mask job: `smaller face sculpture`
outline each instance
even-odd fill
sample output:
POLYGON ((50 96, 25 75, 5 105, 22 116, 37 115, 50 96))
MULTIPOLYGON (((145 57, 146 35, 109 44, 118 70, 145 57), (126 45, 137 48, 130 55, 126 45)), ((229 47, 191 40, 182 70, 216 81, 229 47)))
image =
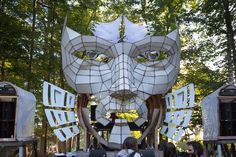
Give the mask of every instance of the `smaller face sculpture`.
MULTIPOLYGON (((132 23, 125 18, 121 17, 110 23, 98 23, 95 27, 94 36, 89 36, 81 35, 68 27, 64 27, 61 44, 62 48, 62 63, 65 76, 70 86, 79 93, 88 93, 94 95, 99 103, 96 109, 96 120, 105 126, 112 121, 105 116, 108 112, 112 113, 117 112, 126 112, 130 110, 136 110, 139 116, 133 121, 137 126, 141 126, 147 119, 147 110, 146 101, 151 95, 164 94, 172 87, 177 77, 179 71, 180 53, 178 30, 176 30, 170 33, 166 36, 146 36, 147 32, 145 26, 138 26, 132 23), (119 27, 122 22, 125 28, 124 38, 120 39, 119 27)), ((123 135, 111 136, 108 142, 121 143, 126 136, 130 136, 129 132, 129 128, 123 126, 123 132, 117 133, 123 135), (117 141, 117 138, 122 139, 117 141)), ((121 120, 115 122, 124 124, 128 122, 121 120)))

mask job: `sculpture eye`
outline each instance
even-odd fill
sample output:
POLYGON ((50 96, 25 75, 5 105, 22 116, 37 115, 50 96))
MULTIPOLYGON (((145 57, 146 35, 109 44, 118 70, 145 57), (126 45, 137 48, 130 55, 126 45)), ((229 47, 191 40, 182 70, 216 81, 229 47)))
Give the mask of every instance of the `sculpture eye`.
POLYGON ((94 51, 87 51, 85 52, 89 59, 92 60, 96 60, 96 58, 100 55, 94 51))
POLYGON ((160 52, 158 51, 149 51, 151 52, 146 52, 146 57, 151 61, 156 61, 160 56, 160 52))
POLYGON ((95 60, 99 62, 103 62, 106 63, 110 61, 111 59, 107 56, 105 54, 92 50, 88 50, 90 51, 77 51, 72 54, 77 57, 78 58, 79 58, 83 60, 95 60))
POLYGON ((147 51, 141 54, 140 54, 136 57, 136 61, 139 62, 148 62, 152 61, 150 62, 158 61, 162 60, 168 57, 169 55, 170 54, 164 51, 154 50, 150 50, 152 51, 147 51))

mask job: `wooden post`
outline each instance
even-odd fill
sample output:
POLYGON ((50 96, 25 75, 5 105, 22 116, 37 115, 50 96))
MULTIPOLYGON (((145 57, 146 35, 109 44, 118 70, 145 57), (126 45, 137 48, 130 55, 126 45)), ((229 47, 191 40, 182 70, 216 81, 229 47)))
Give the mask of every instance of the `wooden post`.
POLYGON ((221 145, 219 144, 217 145, 218 157, 222 157, 222 152, 221 145))
POLYGON ((25 145, 23 145, 19 147, 19 157, 25 157, 26 153, 26 151, 25 147, 26 149, 25 145))

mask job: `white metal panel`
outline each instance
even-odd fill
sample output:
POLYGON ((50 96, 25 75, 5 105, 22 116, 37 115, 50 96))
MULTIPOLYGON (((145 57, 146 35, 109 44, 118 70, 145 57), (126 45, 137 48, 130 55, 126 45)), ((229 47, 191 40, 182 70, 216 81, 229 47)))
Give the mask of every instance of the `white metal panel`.
POLYGON ((72 123, 76 121, 75 118, 75 113, 72 111, 57 110, 51 109, 45 109, 45 113, 49 123, 51 127, 53 127, 63 125, 67 123, 72 123), (66 118, 67 117, 69 118, 66 118))
POLYGON ((168 133, 167 131, 166 135, 168 138, 172 138, 174 134, 177 129, 177 128, 172 127, 168 127, 168 133))
POLYGON ((168 93, 165 97, 166 105, 167 109, 171 109, 172 105, 172 93, 168 93))
POLYGON ((166 131, 168 128, 166 125, 162 125, 160 132, 160 133, 164 135, 166 131))
POLYGON ((188 97, 187 92, 187 86, 183 87, 179 89, 174 92, 175 102, 175 108, 183 108, 187 106, 187 102, 188 98, 187 95, 188 97))
POLYGON ((69 138, 70 138, 80 133, 78 127, 75 125, 67 127, 56 129, 54 129, 54 133, 61 142, 62 140, 62 142, 69 138))
POLYGON ((174 114, 173 118, 172 123, 176 125, 180 125, 181 123, 184 119, 185 111, 183 110, 179 111, 177 111, 173 112, 173 116, 174 114))
POLYGON ((185 133, 183 129, 178 129, 176 136, 174 136, 173 140, 175 141, 179 141, 184 134, 185 133))
POLYGON ((190 96, 189 101, 189 107, 194 107, 195 101, 194 87, 194 84, 191 83, 189 86, 189 98, 190 96))
POLYGON ((44 80, 43 87, 43 100, 44 106, 53 107, 71 108, 74 108, 75 100, 75 95, 64 90, 56 86, 45 81, 44 80), (66 101, 66 105, 65 103, 66 101))
POLYGON ((171 122, 172 118, 172 112, 166 112, 164 122, 168 123, 171 122))
POLYGON ((183 127, 187 127, 187 125, 188 125, 191 118, 192 112, 192 110, 187 110, 185 111, 186 113, 186 117, 185 115, 184 123, 182 125, 183 127))

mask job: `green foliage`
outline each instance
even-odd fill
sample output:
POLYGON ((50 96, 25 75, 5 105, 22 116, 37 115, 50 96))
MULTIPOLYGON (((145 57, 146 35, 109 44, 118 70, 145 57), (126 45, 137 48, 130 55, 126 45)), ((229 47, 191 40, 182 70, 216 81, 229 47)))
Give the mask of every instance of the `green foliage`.
POLYGON ((217 59, 219 61, 214 63, 219 66, 217 68, 223 67, 226 69, 227 73, 231 73, 229 65, 235 68, 235 43, 233 43, 228 35, 230 34, 234 37, 235 31, 234 25, 236 18, 235 13, 236 9, 235 2, 231 0, 221 1, 213 1, 208 0, 202 1, 197 3, 198 7, 190 9, 189 11, 185 12, 185 17, 183 22, 187 25, 194 24, 196 25, 194 29, 190 27, 184 30, 188 33, 194 34, 194 32, 199 32, 201 40, 197 47, 193 47, 198 49, 196 51, 200 50, 200 53, 198 53, 203 59, 213 61, 217 59), (228 12, 228 16, 232 21, 226 21, 226 12, 228 12), (224 5, 226 3, 230 6, 227 9, 224 5), (230 30, 230 26, 233 27, 233 30, 230 30), (216 58, 220 55, 220 60, 216 58))
POLYGON ((88 56, 86 56, 85 52, 81 51, 77 51, 79 52, 75 52, 74 55, 79 58, 84 60, 88 60, 89 59, 88 56))
POLYGON ((138 112, 135 110, 129 110, 128 112, 118 113, 117 112, 117 117, 120 118, 125 119, 129 122, 131 122, 135 119, 138 118, 138 112))

